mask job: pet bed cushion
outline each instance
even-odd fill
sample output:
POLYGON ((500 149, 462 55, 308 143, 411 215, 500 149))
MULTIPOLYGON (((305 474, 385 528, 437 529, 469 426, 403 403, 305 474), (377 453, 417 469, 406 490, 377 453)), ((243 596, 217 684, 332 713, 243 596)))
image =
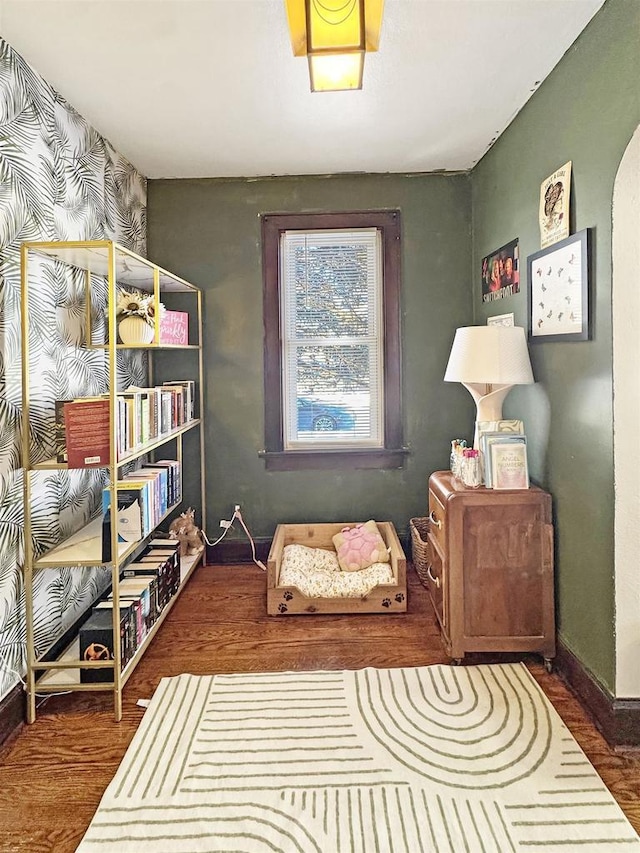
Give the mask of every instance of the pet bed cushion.
POLYGON ((389 584, 394 582, 393 573, 388 563, 379 562, 357 572, 341 572, 336 553, 327 550, 295 544, 291 544, 284 547, 279 580, 279 586, 296 586, 306 597, 355 597, 367 595, 373 588, 380 584, 389 584))
POLYGON ((374 520, 370 520, 365 523, 343 528, 338 534, 333 537, 333 542, 336 549, 340 568, 345 572, 360 571, 376 563, 382 563, 389 562, 390 557, 385 543, 381 536, 374 520))

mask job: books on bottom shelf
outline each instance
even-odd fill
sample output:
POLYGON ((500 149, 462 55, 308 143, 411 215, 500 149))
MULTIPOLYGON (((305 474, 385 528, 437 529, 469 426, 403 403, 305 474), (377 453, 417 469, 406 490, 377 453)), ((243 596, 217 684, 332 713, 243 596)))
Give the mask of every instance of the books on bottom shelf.
POLYGON ((506 489, 528 489, 529 485, 527 461, 527 440, 524 434, 491 431, 480 433, 479 441, 481 450, 484 481, 487 488, 506 489), (495 453, 495 447, 500 449, 495 453))
MULTIPOLYGON (((123 669, 133 657, 166 606, 179 589, 181 578, 181 563, 178 544, 175 540, 157 539, 152 541, 137 561, 126 566, 118 585, 121 662, 123 669)), ((114 660, 113 612, 114 596, 113 590, 107 598, 95 604, 90 615, 81 626, 79 632, 79 659, 83 661, 114 660)), ((113 668, 86 667, 80 669, 80 683, 98 683, 111 682, 113 678, 113 668)))

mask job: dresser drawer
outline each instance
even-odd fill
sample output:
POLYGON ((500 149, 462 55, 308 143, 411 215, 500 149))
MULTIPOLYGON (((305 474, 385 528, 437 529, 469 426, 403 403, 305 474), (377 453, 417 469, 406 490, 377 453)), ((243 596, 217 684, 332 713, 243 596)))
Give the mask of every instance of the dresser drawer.
POLYGON ((430 519, 429 531, 433 538, 439 544, 441 552, 446 553, 446 513, 443 505, 433 491, 429 490, 429 521, 430 519))
POLYGON ((438 548, 430 532, 428 535, 430 561, 428 567, 428 588, 431 600, 442 631, 446 634, 446 618, 444 588, 445 578, 444 579, 443 561, 438 548))

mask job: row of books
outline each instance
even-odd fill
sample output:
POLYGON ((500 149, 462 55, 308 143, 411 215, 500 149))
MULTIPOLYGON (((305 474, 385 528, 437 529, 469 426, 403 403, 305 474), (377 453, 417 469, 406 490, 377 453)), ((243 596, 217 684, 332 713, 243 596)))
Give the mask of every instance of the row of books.
POLYGON ((119 457, 183 425, 195 417, 195 382, 186 380, 165 383, 161 386, 146 388, 131 387, 117 395, 118 417, 118 453, 119 457))
MULTIPOLYGON (((130 387, 116 396, 116 410, 117 432, 116 458, 120 459, 128 453, 180 427, 195 418, 195 382, 190 380, 180 380, 149 388, 130 387)), ((109 394, 99 396, 56 401, 55 408, 56 430, 56 458, 59 463, 66 463, 71 467, 102 467, 110 464, 111 443, 109 405, 109 394)))
MULTIPOLYGON (((119 586, 121 664, 123 669, 132 658, 170 600, 178 591, 180 584, 180 559, 178 542, 170 539, 154 539, 136 562, 130 563, 124 570, 119 586)), ((80 659, 84 661, 114 660, 113 616, 114 598, 113 590, 105 599, 97 603, 79 631, 80 659)), ((113 682, 113 669, 92 667, 79 670, 81 683, 113 682)))
MULTIPOLYGON (((160 460, 145 464, 128 474, 116 483, 118 542, 137 542, 150 535, 159 524, 169 509, 182 500, 182 487, 181 464, 176 460, 160 460)), ((111 558, 111 488, 104 488, 102 498, 103 514, 102 537, 102 560, 107 563, 111 558)))

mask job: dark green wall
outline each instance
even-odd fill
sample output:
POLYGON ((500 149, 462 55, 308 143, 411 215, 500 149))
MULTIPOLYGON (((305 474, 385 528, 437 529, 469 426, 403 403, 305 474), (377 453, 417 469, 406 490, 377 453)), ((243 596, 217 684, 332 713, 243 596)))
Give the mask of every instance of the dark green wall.
POLYGON ((405 532, 409 517, 426 513, 426 481, 430 471, 448 466, 448 439, 471 430, 473 406, 466 390, 441 381, 456 326, 485 322, 488 314, 514 312, 517 324, 526 326, 526 256, 540 248, 537 216, 540 182, 568 160, 573 162, 571 231, 593 228, 593 290, 594 338, 590 342, 536 344, 530 349, 537 385, 513 389, 505 404, 505 414, 525 419, 532 478, 553 494, 556 529, 557 609, 561 638, 602 684, 613 692, 615 668, 614 627, 611 266, 611 204, 614 178, 623 152, 640 118, 640 0, 610 0, 470 175, 378 175, 149 182, 149 256, 199 285, 205 290, 208 513, 209 536, 238 500, 256 536, 270 536, 278 522, 388 518, 405 532), (259 213, 350 209, 401 208, 404 234, 402 300, 405 440, 412 450, 403 471, 266 473, 257 453, 263 447, 262 296, 259 213), (480 258, 517 236, 521 242, 522 293, 486 307, 480 303, 480 258))
MULTIPOLYGON (((613 691, 615 669, 613 500, 614 496, 612 428, 611 212, 614 179, 624 150, 640 120, 640 2, 636 0, 609 0, 503 135, 472 172, 473 266, 478 294, 480 258, 514 237, 520 238, 521 270, 526 271, 526 257, 540 248, 538 209, 540 183, 569 159, 573 164, 571 232, 593 229, 593 291, 594 333, 592 341, 579 343, 536 343, 530 349, 537 386, 514 390, 508 402, 524 419, 529 441, 531 474, 553 494, 557 542, 556 565, 559 632, 564 642, 606 687, 613 691)), ((488 314, 514 311, 518 325, 527 325, 526 285, 520 294, 486 309, 476 297, 476 322, 483 323, 488 314)))
POLYGON ((148 192, 148 252, 154 260, 204 289, 205 329, 206 466, 208 489, 207 531, 210 539, 219 532, 219 519, 229 517, 235 502, 242 503, 244 516, 256 536, 271 536, 278 522, 365 520, 370 517, 392 520, 401 532, 407 531, 409 517, 426 514, 428 475, 435 469, 448 467, 448 443, 464 423, 470 432, 473 410, 468 392, 442 380, 455 327, 471 323, 473 307, 469 292, 471 195, 468 175, 348 175, 327 177, 290 177, 228 180, 221 179, 149 181, 148 192), (410 453, 402 470, 267 472, 257 452, 264 448, 263 419, 263 341, 260 213, 268 212, 331 211, 398 207, 402 213, 403 239, 402 309, 404 436, 410 453))

